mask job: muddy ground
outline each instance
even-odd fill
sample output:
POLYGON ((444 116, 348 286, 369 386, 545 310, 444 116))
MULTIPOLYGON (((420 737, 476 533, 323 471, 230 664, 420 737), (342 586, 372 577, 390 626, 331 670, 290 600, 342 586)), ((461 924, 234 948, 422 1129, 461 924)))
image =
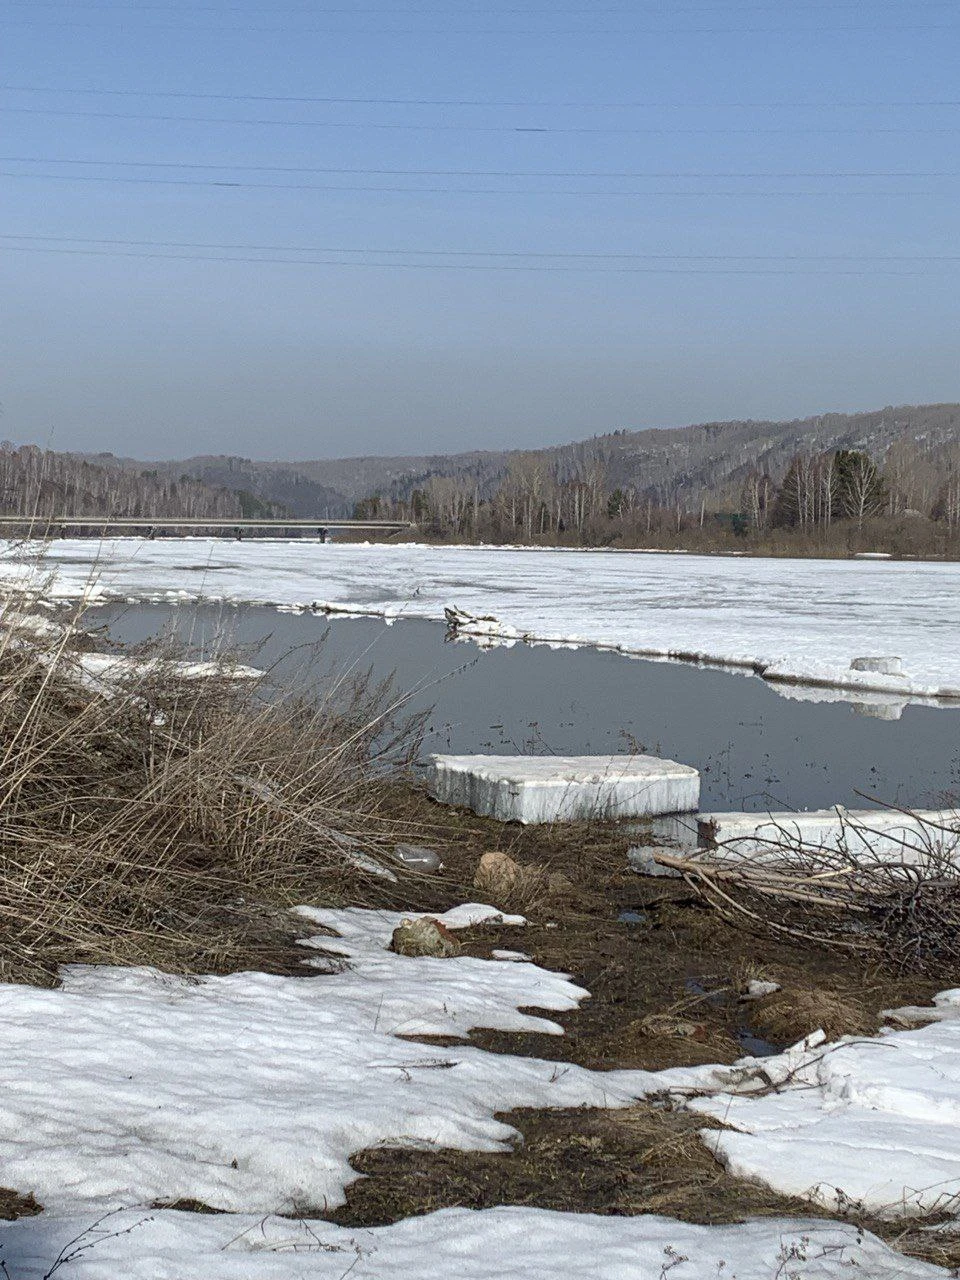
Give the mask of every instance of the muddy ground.
MULTIPOLYGON (((493 904, 529 915, 525 928, 481 927, 459 934, 465 953, 486 956, 497 946, 520 949, 545 968, 569 974, 592 994, 576 1012, 549 1015, 565 1027, 565 1036, 477 1031, 471 1042, 492 1051, 535 1056, 599 1069, 664 1067, 733 1061, 749 1052, 781 1049, 822 1025, 829 1035, 875 1033, 885 1009, 924 1001, 960 979, 960 973, 931 979, 887 972, 840 952, 797 945, 732 926, 708 907, 681 881, 645 878, 631 871, 625 854, 632 837, 610 824, 525 828, 494 823, 465 812, 442 808, 406 791, 394 795, 399 832, 413 822, 444 857, 444 873, 400 889, 393 906, 438 910, 468 900, 492 901, 471 884, 482 853, 500 849, 523 865, 540 865, 561 878, 557 892, 526 904, 509 895, 493 904), (747 979, 776 980, 783 992, 756 1002, 740 998, 747 979)), ((728 1175, 696 1138, 705 1120, 662 1105, 644 1103, 623 1110, 519 1111, 503 1115, 522 1137, 509 1153, 428 1152, 381 1148, 358 1153, 351 1162, 362 1176, 348 1191, 348 1204, 331 1216, 340 1224, 373 1226, 444 1207, 486 1208, 506 1203, 601 1214, 659 1213, 701 1223, 728 1223, 763 1214, 810 1216, 816 1209, 728 1175)), ((909 1252, 952 1266, 960 1265, 960 1251, 951 1240, 865 1219, 862 1224, 909 1252)))
MULTIPOLYGON (((629 868, 626 848, 637 839, 613 824, 524 827, 496 823, 431 803, 419 788, 405 785, 386 789, 382 803, 398 841, 415 840, 440 852, 445 866, 439 875, 404 874, 394 888, 371 881, 368 900, 396 910, 443 910, 466 901, 485 901, 529 917, 525 928, 482 926, 457 934, 465 953, 482 956, 503 947, 521 950, 544 968, 568 974, 592 994, 576 1012, 548 1015, 564 1026, 565 1035, 477 1031, 470 1042, 491 1051, 534 1056, 598 1069, 666 1067, 732 1061, 758 1049, 780 1050, 821 1026, 831 1035, 875 1033, 885 1009, 923 1002, 950 985, 960 985, 960 972, 931 978, 887 972, 841 952, 795 944, 733 926, 702 902, 682 881, 641 877, 629 868), (521 865, 543 867, 546 874, 535 890, 501 897, 472 885, 481 855, 503 851, 521 865), (755 1002, 740 998, 750 977, 776 981, 783 992, 755 1002)), ((656 1213, 701 1223, 728 1223, 759 1215, 816 1216, 816 1208, 729 1176, 696 1137, 709 1121, 657 1103, 645 1103, 621 1110, 517 1111, 503 1116, 521 1135, 511 1152, 491 1153, 377 1148, 357 1153, 351 1162, 361 1177, 348 1189, 347 1204, 328 1217, 342 1225, 375 1226, 445 1207, 484 1208, 507 1204, 602 1214, 656 1213)), ((303 975, 303 953, 285 910, 262 912, 250 942, 250 966, 303 975)), ((919 1230, 863 1219, 862 1224, 909 1253, 960 1268, 960 1244, 919 1230)), ((0 1190, 0 1219, 37 1211, 36 1203, 0 1190)), ((197 1210, 206 1206, 182 1203, 173 1207, 197 1210)))

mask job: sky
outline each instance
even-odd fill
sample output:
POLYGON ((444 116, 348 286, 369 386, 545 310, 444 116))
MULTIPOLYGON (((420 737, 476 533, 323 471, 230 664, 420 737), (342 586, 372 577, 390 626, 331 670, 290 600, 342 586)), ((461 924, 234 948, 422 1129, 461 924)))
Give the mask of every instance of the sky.
POLYGON ((0 435, 17 443, 154 458, 214 453, 285 459, 543 446, 613 430, 735 418, 781 418, 959 398, 960 21, 953 0, 524 0, 129 0, 0 0, 0 435))

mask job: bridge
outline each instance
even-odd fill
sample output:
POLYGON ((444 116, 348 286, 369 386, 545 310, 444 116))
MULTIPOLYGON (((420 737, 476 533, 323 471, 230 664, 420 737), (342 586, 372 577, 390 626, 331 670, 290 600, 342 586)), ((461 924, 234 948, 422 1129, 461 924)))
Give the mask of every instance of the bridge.
POLYGON ((188 532, 231 536, 241 541, 245 534, 291 533, 296 532, 316 537, 325 543, 333 532, 373 532, 391 535, 416 527, 414 522, 379 520, 272 518, 254 519, 235 518, 119 517, 57 515, 40 517, 0 515, 0 537, 14 535, 45 538, 137 534, 152 539, 162 535, 182 535, 188 532))

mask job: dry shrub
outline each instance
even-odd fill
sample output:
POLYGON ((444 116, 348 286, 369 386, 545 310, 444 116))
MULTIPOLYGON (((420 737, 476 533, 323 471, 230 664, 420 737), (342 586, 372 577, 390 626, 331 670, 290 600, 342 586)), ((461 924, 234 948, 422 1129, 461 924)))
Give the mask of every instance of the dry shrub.
POLYGON ((852 954, 899 973, 960 974, 960 809, 945 802, 946 808, 934 816, 888 805, 886 812, 904 816, 907 825, 884 830, 863 817, 855 821, 848 814, 838 821, 838 844, 821 845, 801 839, 796 831, 773 825, 760 850, 743 850, 735 839, 689 855, 657 850, 656 861, 679 871, 688 885, 726 919, 742 927, 852 954))
POLYGON ((376 875, 376 857, 392 848, 391 832, 378 810, 379 780, 403 762, 416 737, 416 725, 391 737, 397 707, 388 688, 361 677, 336 682, 319 701, 278 693, 260 681, 231 678, 225 656, 222 675, 190 678, 172 641, 143 661, 92 679, 75 650, 72 633, 24 628, 17 606, 7 603, 0 622, 0 976, 44 980, 62 961, 148 963, 174 968, 230 968, 249 961, 258 930, 277 948, 279 933, 263 926, 269 911, 299 901, 376 901, 384 881, 376 875))

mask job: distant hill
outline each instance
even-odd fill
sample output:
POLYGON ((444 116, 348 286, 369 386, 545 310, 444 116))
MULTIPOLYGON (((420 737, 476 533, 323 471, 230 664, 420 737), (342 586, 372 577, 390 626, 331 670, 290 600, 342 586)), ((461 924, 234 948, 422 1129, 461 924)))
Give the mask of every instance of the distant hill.
POLYGON ((105 455, 88 456, 97 465, 191 476, 210 487, 247 491, 262 501, 282 504, 291 514, 306 517, 350 516, 357 501, 377 494, 404 500, 435 477, 451 477, 475 487, 481 498, 492 495, 513 466, 540 468, 558 483, 596 472, 605 490, 630 489, 668 505, 678 493, 699 496, 714 508, 736 503, 745 477, 752 472, 767 474, 779 483, 796 453, 815 454, 836 449, 862 449, 882 463, 894 443, 909 445, 919 458, 935 466, 941 454, 960 442, 960 404, 891 407, 857 414, 826 414, 784 422, 745 420, 707 423, 679 428, 623 430, 541 450, 471 452, 467 453, 264 462, 229 456, 204 456, 175 461, 147 463, 105 455))

